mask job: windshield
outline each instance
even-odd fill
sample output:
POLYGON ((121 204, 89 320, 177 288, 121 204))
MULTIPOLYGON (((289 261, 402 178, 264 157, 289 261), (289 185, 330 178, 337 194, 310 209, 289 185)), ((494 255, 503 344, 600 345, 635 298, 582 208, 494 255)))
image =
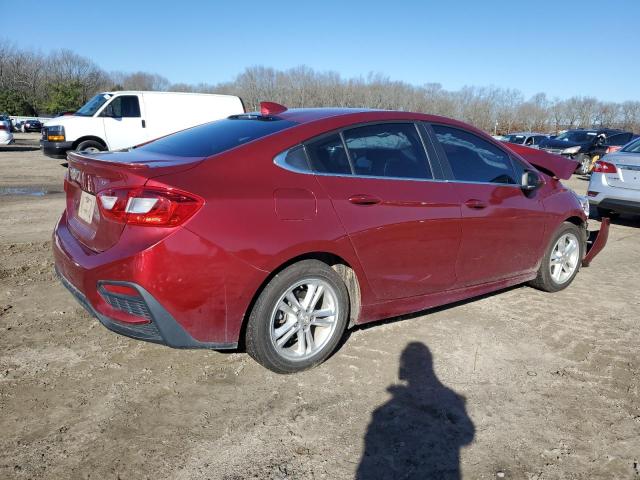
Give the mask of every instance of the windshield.
POLYGON ((637 139, 625 147, 621 149, 622 152, 639 153, 640 153, 640 138, 637 139))
POLYGON ((80 109, 75 112, 75 115, 84 116, 93 116, 107 100, 111 98, 111 95, 107 94, 98 94, 91 99, 84 105, 80 109))
POLYGON ((577 143, 585 143, 593 141, 597 137, 597 132, 587 131, 568 131, 557 136, 554 140, 577 143))
POLYGON ((523 144, 526 138, 524 135, 518 135, 512 134, 514 135, 508 135, 504 136, 506 141, 510 143, 521 144, 523 144))

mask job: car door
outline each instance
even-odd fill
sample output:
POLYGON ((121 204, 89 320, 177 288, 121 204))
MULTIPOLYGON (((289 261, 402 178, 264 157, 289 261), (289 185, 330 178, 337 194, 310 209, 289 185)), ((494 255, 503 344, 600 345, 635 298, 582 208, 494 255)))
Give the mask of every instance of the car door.
POLYGON ((144 130, 145 124, 142 118, 141 100, 138 95, 120 95, 113 98, 103 109, 100 115, 103 119, 105 135, 109 150, 117 150, 134 146, 144 141, 144 130))
POLYGON ((331 199, 338 216, 346 230, 375 295, 383 300, 421 295, 449 289, 455 282, 455 264, 461 237, 460 209, 451 185, 434 177, 434 171, 439 172, 434 153, 428 157, 418 125, 411 123, 383 123, 351 128, 304 145, 318 180, 331 199))
POLYGON ((447 173, 461 207, 462 217, 462 241, 456 265, 457 286, 469 286, 515 276, 535 270, 541 254, 546 214, 536 191, 526 194, 520 186, 522 174, 525 168, 524 164, 513 164, 515 160, 504 150, 493 143, 469 131, 446 125, 433 124, 430 131, 434 138, 441 156, 446 159, 447 173))

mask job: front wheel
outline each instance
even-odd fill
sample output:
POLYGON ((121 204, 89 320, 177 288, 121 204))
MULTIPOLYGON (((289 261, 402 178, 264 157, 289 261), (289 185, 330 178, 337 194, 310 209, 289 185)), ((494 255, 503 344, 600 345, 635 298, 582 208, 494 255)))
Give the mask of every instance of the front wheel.
POLYGON ((581 175, 586 175, 590 172, 591 168, 591 157, 585 154, 580 154, 576 159, 579 163, 577 170, 577 173, 581 175))
POLYGON ((85 140, 78 144, 76 151, 80 152, 83 151, 89 153, 98 153, 105 150, 105 146, 96 141, 92 140, 85 140))
POLYGON ((536 279, 531 282, 531 286, 547 292, 555 292, 563 289, 570 285, 577 274, 584 254, 584 243, 582 230, 577 226, 566 221, 558 230, 554 236, 541 262, 536 279))
POLYGON ((335 349, 346 327, 349 305, 347 288, 340 276, 330 267, 324 263, 316 260, 304 260, 288 267, 274 277, 261 292, 251 312, 248 322, 245 336, 247 353, 260 364, 277 373, 293 373, 310 368, 324 361, 335 349))

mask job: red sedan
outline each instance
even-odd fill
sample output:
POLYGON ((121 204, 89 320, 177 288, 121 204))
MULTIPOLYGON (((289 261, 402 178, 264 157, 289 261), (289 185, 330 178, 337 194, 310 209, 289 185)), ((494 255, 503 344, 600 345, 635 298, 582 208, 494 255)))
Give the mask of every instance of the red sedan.
POLYGON ((179 132, 127 151, 94 154, 70 153, 65 184, 67 206, 55 229, 53 245, 57 272, 67 289, 108 328, 123 335, 180 348, 236 349, 240 343, 254 359, 273 371, 287 373, 309 368, 328 358, 346 329, 352 326, 453 302, 525 282, 546 291, 558 291, 570 285, 581 265, 587 264, 606 243, 608 224, 605 220, 595 241, 588 241, 587 214, 579 198, 559 181, 575 171, 575 162, 537 150, 500 144, 484 133, 462 122, 416 113, 343 109, 291 109, 265 102, 260 113, 239 115, 179 132))

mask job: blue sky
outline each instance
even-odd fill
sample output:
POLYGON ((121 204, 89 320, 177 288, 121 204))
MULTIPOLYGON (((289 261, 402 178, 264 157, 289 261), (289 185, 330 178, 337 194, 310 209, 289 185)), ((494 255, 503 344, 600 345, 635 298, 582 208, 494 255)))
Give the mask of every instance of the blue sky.
POLYGON ((45 51, 66 47, 92 59, 107 71, 147 71, 161 74, 173 82, 214 83, 231 79, 249 65, 264 65, 282 69, 304 64, 318 70, 333 70, 348 78, 376 72, 417 85, 436 82, 451 90, 467 85, 517 88, 527 96, 540 92, 563 98, 583 94, 611 101, 640 100, 640 26, 640 0, 577 1, 416 1, 255 1, 211 2, 201 1, 111 1, 103 2, 60 0, 48 6, 40 1, 25 7, 12 0, 1 0, 0 35, 20 46, 45 51))

